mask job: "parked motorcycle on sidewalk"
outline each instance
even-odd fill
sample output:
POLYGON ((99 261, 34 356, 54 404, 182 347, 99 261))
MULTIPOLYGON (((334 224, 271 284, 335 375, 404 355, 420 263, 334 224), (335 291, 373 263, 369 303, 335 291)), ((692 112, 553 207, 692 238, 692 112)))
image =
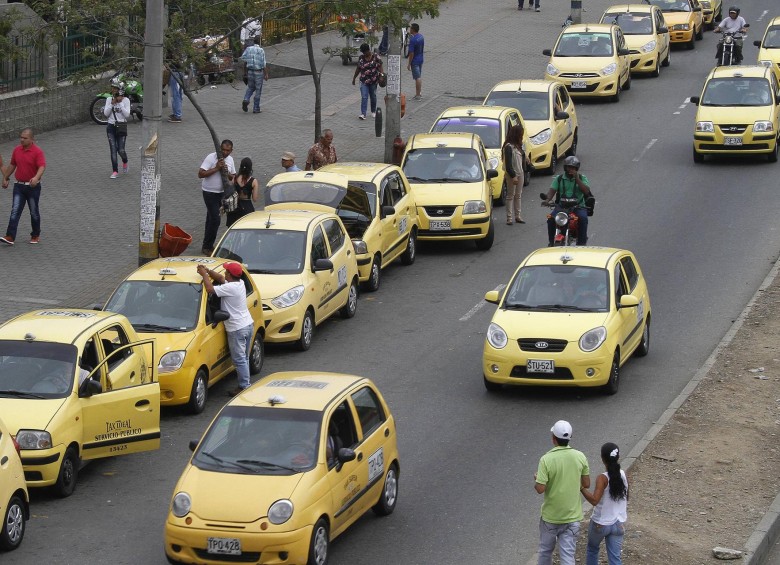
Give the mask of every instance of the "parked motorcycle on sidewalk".
MULTIPOLYGON (((140 121, 143 116, 143 86, 140 80, 138 80, 132 75, 123 73, 119 73, 113 77, 110 84, 114 83, 115 81, 124 83, 125 96, 130 100, 131 108, 131 115, 134 115, 140 121)), ((108 119, 104 114, 105 100, 113 97, 109 88, 109 91, 98 94, 91 103, 90 108, 90 116, 94 122, 104 125, 108 123, 108 119)))

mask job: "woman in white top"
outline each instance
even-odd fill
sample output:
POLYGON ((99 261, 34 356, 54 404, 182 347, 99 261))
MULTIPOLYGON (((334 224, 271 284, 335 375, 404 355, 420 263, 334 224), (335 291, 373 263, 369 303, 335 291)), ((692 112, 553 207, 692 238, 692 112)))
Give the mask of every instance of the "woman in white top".
POLYGON ((104 114, 108 119, 107 130, 112 166, 111 179, 116 179, 118 175, 118 164, 117 153, 121 157, 123 165, 123 173, 128 173, 128 158, 125 149, 125 145, 127 133, 127 120, 130 115, 131 106, 128 98, 124 96, 124 82, 112 81, 111 85, 112 97, 107 99, 104 108, 104 114))
POLYGON ((582 487, 581 492, 588 502, 594 506, 590 521, 587 549, 586 565, 597 565, 601 541, 605 540, 606 551, 609 565, 622 565, 621 554, 627 518, 627 502, 629 497, 628 482, 624 471, 622 471, 619 462, 619 450, 616 444, 608 442, 601 447, 601 458, 607 471, 598 476, 593 493, 589 492, 587 488, 582 487))

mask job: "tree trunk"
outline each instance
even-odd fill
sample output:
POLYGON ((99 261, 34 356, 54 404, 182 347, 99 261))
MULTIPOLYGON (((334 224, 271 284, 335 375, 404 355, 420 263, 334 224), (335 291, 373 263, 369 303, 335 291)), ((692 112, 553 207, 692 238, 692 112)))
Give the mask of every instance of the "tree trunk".
POLYGON ((320 76, 314 58, 312 39, 312 25, 310 9, 307 3, 304 8, 306 40, 309 63, 315 89, 315 121, 314 144, 321 138, 321 122, 322 118, 321 111, 321 89, 320 76))

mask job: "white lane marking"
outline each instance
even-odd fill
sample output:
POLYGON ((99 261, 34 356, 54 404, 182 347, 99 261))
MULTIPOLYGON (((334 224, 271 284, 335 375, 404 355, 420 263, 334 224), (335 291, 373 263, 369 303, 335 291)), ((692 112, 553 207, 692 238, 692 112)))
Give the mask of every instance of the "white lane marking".
POLYGON ((677 111, 672 114, 676 115, 680 115, 682 113, 679 111, 677 111))
MULTIPOLYGON (((467 321, 482 308, 488 303, 483 300, 470 309, 465 315, 461 317, 459 321, 467 321)), ((501 284, 493 290, 500 291, 507 285, 501 284)))
POLYGON ((645 154, 658 140, 659 139, 653 138, 644 148, 640 154, 632 160, 635 162, 639 162, 641 159, 645 154))
POLYGON ((761 22, 763 19, 768 13, 768 11, 766 10, 764 10, 760 17, 757 20, 757 22, 761 22))

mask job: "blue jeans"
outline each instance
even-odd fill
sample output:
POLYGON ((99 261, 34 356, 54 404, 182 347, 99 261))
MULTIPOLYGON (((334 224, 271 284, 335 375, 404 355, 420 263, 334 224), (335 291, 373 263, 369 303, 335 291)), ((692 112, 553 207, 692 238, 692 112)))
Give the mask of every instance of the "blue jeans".
POLYGON ((202 248, 213 251, 218 230, 221 222, 220 210, 223 194, 210 192, 204 190, 202 192, 207 211, 204 234, 204 238, 202 248))
POLYGON ((602 540, 605 540, 606 551, 609 565, 622 565, 621 553, 625 531, 625 525, 618 521, 611 525, 600 525, 591 520, 588 533, 586 565, 598 565, 599 548, 602 540))
POLYGON ((412 64, 411 67, 412 77, 415 81, 416 80, 421 78, 421 73, 422 63, 418 64, 412 64))
MULTIPOLYGON (((586 245, 588 239, 587 234, 588 220, 587 209, 578 207, 574 209, 574 211, 578 218, 578 232, 577 245, 582 246, 586 245)), ((551 216, 548 220, 548 240, 550 244, 552 244, 555 236, 556 226, 554 219, 557 213, 563 211, 568 213, 567 210, 556 205, 551 213, 551 216)))
POLYGON ((20 218, 26 203, 29 207, 30 211, 32 231, 31 236, 35 237, 39 236, 41 231, 40 226, 39 200, 41 191, 41 185, 39 182, 34 188, 17 182, 18 183, 14 183, 13 194, 12 207, 6 234, 14 238, 16 237, 17 229, 20 218))
POLYGON ((254 93, 253 111, 260 111, 260 99, 262 91, 264 78, 264 70, 257 70, 247 69, 247 88, 243 100, 248 102, 254 93))
POLYGON ((361 115, 365 116, 367 111, 368 100, 370 97, 371 105, 371 112, 375 114, 377 106, 377 99, 376 94, 377 84, 365 84, 361 81, 360 85, 361 99, 361 115))
POLYGON ((575 565, 575 556, 576 540, 579 533, 580 526, 580 522, 575 522, 560 524, 555 524, 546 522, 540 518, 539 526, 540 540, 538 554, 538 565, 552 565, 552 556, 557 540, 559 548, 560 565, 575 565))
POLYGON ((183 83, 183 73, 176 71, 172 71, 170 74, 169 83, 169 87, 171 95, 171 101, 172 115, 175 117, 180 119, 182 116, 182 101, 183 91, 179 83, 176 78, 177 76, 183 83))
POLYGON ((118 172, 118 164, 117 153, 121 158, 123 163, 127 164, 128 158, 125 150, 126 134, 118 135, 116 126, 113 124, 107 124, 107 134, 110 150, 112 169, 113 172, 118 172))
POLYGON ((253 325, 250 324, 238 330, 227 332, 227 339, 232 361, 237 373, 239 387, 244 389, 250 386, 250 376, 249 359, 252 337, 253 325))

